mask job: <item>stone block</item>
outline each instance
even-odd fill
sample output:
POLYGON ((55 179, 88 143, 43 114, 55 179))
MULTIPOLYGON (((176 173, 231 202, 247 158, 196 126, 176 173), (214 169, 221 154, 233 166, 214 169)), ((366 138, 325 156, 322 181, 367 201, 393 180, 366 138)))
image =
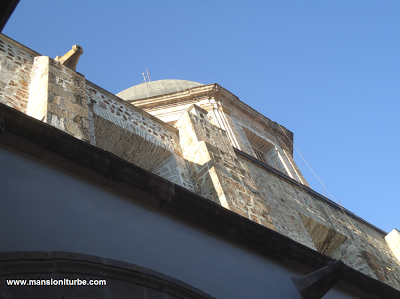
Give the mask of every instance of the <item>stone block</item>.
POLYGON ((366 251, 362 251, 361 254, 366 260, 368 260, 377 261, 377 257, 371 253, 366 251))
POLYGON ((74 116, 74 114, 63 109, 59 106, 51 102, 47 104, 47 112, 57 116, 58 118, 62 118, 66 120, 72 119, 74 116))
POLYGON ((69 101, 64 101, 64 103, 63 108, 68 111, 72 112, 73 114, 81 116, 85 116, 87 119, 88 111, 88 110, 77 104, 73 103, 69 101))
POLYGON ((377 261, 373 260, 367 260, 367 262, 370 268, 375 271, 378 270, 378 271, 382 271, 382 267, 381 266, 377 261))
POLYGON ((203 195, 207 194, 212 190, 214 189, 214 185, 212 180, 209 174, 208 173, 205 177, 205 181, 204 182, 200 187, 203 195))

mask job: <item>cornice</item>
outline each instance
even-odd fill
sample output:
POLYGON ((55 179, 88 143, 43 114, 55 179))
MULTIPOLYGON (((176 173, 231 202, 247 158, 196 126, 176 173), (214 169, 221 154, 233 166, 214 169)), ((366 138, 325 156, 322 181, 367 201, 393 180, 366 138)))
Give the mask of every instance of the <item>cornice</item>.
POLYGON ((205 97, 212 98, 224 105, 228 107, 233 108, 242 113, 246 113, 251 120, 257 118, 263 122, 264 122, 265 127, 270 127, 271 129, 279 131, 278 126, 279 126, 284 130, 286 135, 289 137, 291 142, 293 142, 293 133, 281 125, 276 122, 271 120, 240 100, 237 96, 232 93, 215 82, 212 84, 204 85, 176 92, 163 95, 160 95, 139 100, 129 101, 132 104, 144 110, 158 110, 157 107, 160 109, 165 106, 171 107, 175 105, 177 106, 187 101, 195 99, 199 101, 205 97))

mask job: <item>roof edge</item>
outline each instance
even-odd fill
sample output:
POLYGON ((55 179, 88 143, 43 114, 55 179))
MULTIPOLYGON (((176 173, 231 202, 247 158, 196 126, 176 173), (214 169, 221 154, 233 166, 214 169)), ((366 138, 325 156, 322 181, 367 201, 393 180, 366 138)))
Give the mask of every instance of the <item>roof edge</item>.
POLYGON ((22 49, 28 53, 29 54, 33 56, 42 56, 41 54, 20 43, 16 41, 2 33, 0 33, 0 38, 1 38, 12 44, 17 47, 22 49))

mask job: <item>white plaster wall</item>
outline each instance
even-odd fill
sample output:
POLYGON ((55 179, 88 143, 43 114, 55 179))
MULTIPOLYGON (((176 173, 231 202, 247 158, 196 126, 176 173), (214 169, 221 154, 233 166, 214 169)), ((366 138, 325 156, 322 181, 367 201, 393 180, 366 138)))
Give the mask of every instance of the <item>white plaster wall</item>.
MULTIPOLYGON (((125 261, 147 267, 174 277, 192 285, 220 299, 270 298, 274 299, 301 298, 290 278, 299 274, 285 268, 274 262, 156 211, 148 209, 103 188, 52 167, 0 145, 0 251, 68 251, 95 255, 125 261)), ((332 289, 323 299, 346 298, 355 298, 332 289)))

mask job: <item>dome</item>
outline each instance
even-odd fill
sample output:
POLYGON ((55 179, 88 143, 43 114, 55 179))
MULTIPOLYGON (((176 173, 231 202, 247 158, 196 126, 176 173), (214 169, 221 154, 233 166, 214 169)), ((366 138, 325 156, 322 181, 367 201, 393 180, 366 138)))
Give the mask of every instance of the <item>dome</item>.
POLYGON ((203 85, 205 85, 197 82, 182 80, 178 80, 168 79, 166 80, 152 81, 133 86, 117 94, 116 95, 126 101, 132 101, 145 98, 181 91, 191 88, 203 85))

